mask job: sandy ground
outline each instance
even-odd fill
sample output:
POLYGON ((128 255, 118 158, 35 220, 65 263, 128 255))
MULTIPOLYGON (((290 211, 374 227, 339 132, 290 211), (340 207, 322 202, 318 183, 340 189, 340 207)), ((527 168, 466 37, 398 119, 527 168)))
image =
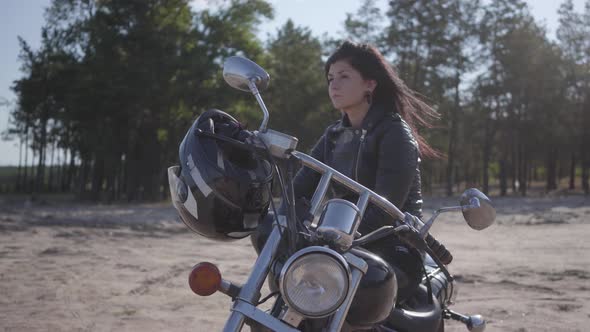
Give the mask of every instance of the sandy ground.
MULTIPOLYGON (((229 243, 216 243, 191 234, 176 218, 173 210, 166 204, 138 205, 66 205, 62 204, 36 205, 4 201, 0 198, 0 331, 217 331, 222 329, 230 304, 229 298, 220 293, 203 299, 191 293, 187 283, 188 272, 195 263, 206 260, 217 263, 225 278, 238 282, 244 281, 255 258, 254 252, 247 240, 229 243)), ((471 230, 462 220, 460 213, 443 215, 432 231, 454 254, 455 259, 450 268, 460 282, 460 292, 454 309, 461 312, 482 314, 488 321, 488 331, 588 331, 590 323, 590 198, 572 196, 534 199, 512 198, 495 199, 498 212, 497 224, 481 232, 471 230)), ((428 199, 426 215, 430 214, 433 208, 456 203, 454 199, 428 199)), ((466 331, 465 327, 457 323, 449 323, 446 331, 466 331)))

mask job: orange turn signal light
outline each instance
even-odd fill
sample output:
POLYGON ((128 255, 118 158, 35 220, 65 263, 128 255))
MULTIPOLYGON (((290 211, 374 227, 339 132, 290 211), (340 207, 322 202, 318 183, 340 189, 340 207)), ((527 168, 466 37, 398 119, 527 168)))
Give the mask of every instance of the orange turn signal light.
POLYGON ((214 264, 207 262, 202 262, 195 265, 192 270, 189 276, 189 285, 192 291, 198 295, 203 296, 207 296, 211 295, 216 292, 219 288, 221 284, 221 274, 219 270, 214 264))

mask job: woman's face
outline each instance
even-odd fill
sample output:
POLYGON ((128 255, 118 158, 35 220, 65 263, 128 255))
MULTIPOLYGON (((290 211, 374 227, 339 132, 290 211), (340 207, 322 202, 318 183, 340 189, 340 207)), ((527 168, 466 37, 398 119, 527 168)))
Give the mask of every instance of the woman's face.
POLYGON ((364 80, 360 72, 355 69, 345 60, 340 60, 332 64, 327 75, 329 91, 329 95, 331 99, 333 106, 338 109, 343 110, 356 106, 362 103, 366 103, 366 94, 368 90, 372 92, 375 87, 375 80, 364 80))

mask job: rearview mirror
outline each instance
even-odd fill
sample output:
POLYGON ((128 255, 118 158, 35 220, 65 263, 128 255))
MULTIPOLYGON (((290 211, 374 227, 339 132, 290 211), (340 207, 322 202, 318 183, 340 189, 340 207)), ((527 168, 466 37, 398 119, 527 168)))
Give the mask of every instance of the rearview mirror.
POLYGON ((496 212, 491 201, 487 196, 480 191, 474 188, 465 190, 461 197, 460 203, 463 208, 462 211, 464 217, 470 227, 476 230, 483 230, 495 222, 496 212))
POLYGON ((254 83, 258 91, 263 91, 268 87, 270 76, 264 69, 254 62, 246 58, 237 56, 233 56, 226 59, 223 66, 223 76, 225 81, 232 87, 243 91, 255 93, 252 89, 250 82, 254 83))
POLYGON ((223 68, 223 76, 225 81, 231 86, 239 90, 250 92, 255 96, 263 112, 264 117, 259 129, 259 132, 264 133, 267 131, 267 126, 269 118, 269 113, 260 95, 260 91, 262 91, 268 87, 270 76, 264 69, 257 64, 247 58, 236 56, 232 56, 225 60, 223 68))

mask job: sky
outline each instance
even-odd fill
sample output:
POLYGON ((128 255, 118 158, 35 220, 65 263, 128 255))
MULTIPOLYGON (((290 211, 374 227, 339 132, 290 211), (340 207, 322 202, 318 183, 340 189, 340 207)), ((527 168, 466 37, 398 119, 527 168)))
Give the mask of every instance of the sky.
MULTIPOLYGON (((18 58, 20 48, 18 43, 17 36, 22 36, 35 50, 39 47, 41 30, 44 20, 43 16, 45 8, 50 4, 51 0, 3 0, 0 9, 0 44, 3 48, 0 52, 0 133, 5 131, 9 126, 8 122, 9 112, 15 102, 15 95, 10 89, 12 82, 22 76, 19 69, 20 65, 18 58), (7 100, 12 105, 2 106, 2 100, 7 100)), ((264 41, 270 33, 272 34, 290 18, 298 25, 309 27, 314 35, 319 36, 326 33, 332 36, 338 36, 342 31, 345 18, 347 13, 354 13, 361 4, 361 0, 270 0, 275 10, 275 17, 272 21, 263 23, 259 29, 259 38, 264 41)), ((558 25, 557 9, 562 1, 558 0, 527 0, 535 19, 546 26, 550 36, 554 36, 558 25)), ((17 165, 19 157, 18 141, 4 141, 0 140, 0 166, 17 165)), ((193 0, 193 6, 198 9, 208 5, 208 0, 193 0)), ((574 0, 576 12, 582 11, 584 6, 584 0, 574 0)), ((385 8, 388 0, 377 0, 379 7, 385 8)))

